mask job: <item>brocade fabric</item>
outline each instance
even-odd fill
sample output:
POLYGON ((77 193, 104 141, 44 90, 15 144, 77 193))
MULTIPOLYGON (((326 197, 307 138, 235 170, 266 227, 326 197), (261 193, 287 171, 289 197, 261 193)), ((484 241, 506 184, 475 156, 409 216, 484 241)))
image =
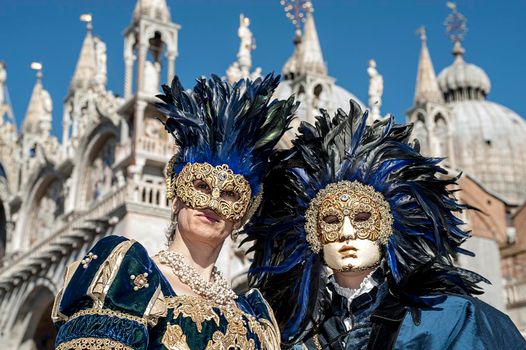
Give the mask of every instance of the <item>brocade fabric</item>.
POLYGON ((66 283, 56 298, 52 316, 58 329, 58 335, 55 345, 59 350, 72 349, 173 349, 181 350, 224 349, 231 347, 238 349, 279 349, 279 332, 272 312, 258 290, 251 290, 244 295, 239 295, 233 312, 226 312, 224 306, 214 304, 200 297, 176 295, 145 249, 137 242, 116 236, 110 236, 100 240, 90 251, 94 257, 85 264, 76 263, 71 268, 72 276, 66 276, 66 283))

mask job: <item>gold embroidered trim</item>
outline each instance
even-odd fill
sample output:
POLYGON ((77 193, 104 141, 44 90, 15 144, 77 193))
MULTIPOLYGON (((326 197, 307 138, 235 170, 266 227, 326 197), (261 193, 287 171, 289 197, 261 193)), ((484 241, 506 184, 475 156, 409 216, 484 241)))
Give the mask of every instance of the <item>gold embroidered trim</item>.
POLYGON ((130 320, 135 321, 147 327, 147 321, 143 318, 112 310, 106 309, 99 309, 91 308, 89 309, 81 310, 72 315, 68 320, 68 321, 72 320, 81 316, 92 315, 101 315, 117 317, 122 319, 126 319, 130 320))
MULTIPOLYGON (((226 332, 215 331, 204 350, 217 350, 231 349, 255 350, 255 340, 247 338, 248 332, 248 328, 257 337, 262 345, 263 349, 275 350, 279 349, 279 329, 276 324, 273 316, 271 313, 271 322, 264 319, 259 320, 252 316, 241 311, 236 305, 230 308, 211 302, 200 297, 193 296, 181 295, 182 296, 169 297, 165 299, 168 307, 174 310, 174 319, 181 315, 184 317, 190 317, 195 324, 199 332, 201 332, 205 321, 213 320, 218 327, 220 324, 220 314, 227 320, 226 332), (213 309, 218 309, 219 313, 213 309)), ((176 346, 182 341, 183 332, 179 333, 179 329, 174 326, 170 326, 167 330, 170 334, 163 338, 163 344, 170 349, 180 349, 176 346)))
POLYGON ((186 341, 186 337, 183 333, 182 328, 178 325, 171 325, 169 322, 167 325, 167 329, 162 339, 162 344, 166 346, 168 350, 190 350, 190 349, 186 341))
POLYGON ((318 334, 316 334, 318 333, 314 334, 313 341, 315 345, 317 350, 322 350, 322 347, 319 341, 318 334))
POLYGON ((107 338, 79 338, 67 342, 61 343, 55 350, 133 350, 132 348, 114 340, 107 338))
POLYGON ((219 315, 213 310, 212 306, 219 307, 216 305, 211 305, 211 303, 199 297, 184 295, 172 297, 166 299, 168 308, 174 308, 174 313, 173 318, 175 319, 181 314, 185 317, 190 317, 197 327, 199 334, 202 330, 202 326, 203 322, 210 320, 216 321, 215 322, 218 327, 220 323, 219 315))
POLYGON ((104 304, 104 301, 111 285, 119 270, 125 255, 135 242, 134 240, 129 240, 121 243, 116 246, 108 257, 100 266, 88 289, 87 293, 92 299, 96 308, 102 308, 104 304))

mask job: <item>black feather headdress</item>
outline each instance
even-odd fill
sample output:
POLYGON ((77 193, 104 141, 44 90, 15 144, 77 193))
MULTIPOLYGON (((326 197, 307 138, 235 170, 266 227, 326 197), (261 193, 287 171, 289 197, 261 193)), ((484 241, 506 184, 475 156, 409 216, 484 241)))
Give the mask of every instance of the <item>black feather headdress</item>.
POLYGON ((454 292, 472 294, 480 292, 475 284, 485 279, 480 276, 453 266, 453 256, 458 253, 471 254, 459 247, 470 234, 462 229, 463 222, 456 215, 467 207, 454 200, 450 187, 459 179, 442 176, 446 172, 439 164, 442 159, 425 157, 420 154, 418 144, 409 142, 412 125, 396 125, 392 117, 366 127, 367 113, 363 114, 357 103, 351 101, 349 115, 340 109, 332 119, 324 109, 314 125, 303 122, 290 150, 280 152, 273 160, 273 167, 264 181, 265 197, 259 209, 245 227, 246 241, 253 241, 254 260, 249 273, 250 286, 259 287, 275 312, 282 331, 282 341, 285 346, 294 342, 316 324, 324 307, 325 295, 323 255, 313 251, 306 239, 305 213, 310 203, 319 191, 332 183, 344 180, 355 181, 371 186, 385 198, 389 205, 393 219, 393 233, 383 248, 390 291, 405 300, 426 304, 425 296, 446 289, 454 292), (428 282, 421 279, 422 275, 432 276, 428 282))
POLYGON ((184 90, 177 76, 173 79, 171 86, 163 85, 164 94, 156 96, 163 101, 157 104, 158 110, 167 116, 165 127, 174 137, 179 150, 170 163, 167 172, 170 176, 177 175, 187 163, 205 162, 214 166, 225 164, 235 173, 243 176, 250 184, 253 196, 258 194, 264 172, 268 164, 268 159, 273 149, 286 130, 297 107, 292 96, 287 100, 272 99, 272 95, 279 82, 280 77, 270 74, 265 77, 254 80, 243 79, 233 85, 214 75, 209 80, 200 77, 192 90, 184 90))

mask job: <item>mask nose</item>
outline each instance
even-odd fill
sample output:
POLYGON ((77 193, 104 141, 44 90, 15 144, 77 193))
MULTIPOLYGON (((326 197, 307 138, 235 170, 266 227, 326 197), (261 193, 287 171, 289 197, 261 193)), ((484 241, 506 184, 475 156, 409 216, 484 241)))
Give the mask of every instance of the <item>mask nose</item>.
POLYGON ((355 230, 348 216, 345 216, 344 219, 341 235, 345 240, 351 239, 355 239, 355 230))

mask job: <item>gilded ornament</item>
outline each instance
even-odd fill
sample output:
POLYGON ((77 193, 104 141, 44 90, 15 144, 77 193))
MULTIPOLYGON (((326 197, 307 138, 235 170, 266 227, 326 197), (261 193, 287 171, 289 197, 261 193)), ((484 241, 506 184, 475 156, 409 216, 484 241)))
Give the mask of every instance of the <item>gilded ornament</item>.
POLYGON ((208 163, 187 163, 177 176, 173 185, 175 188, 175 193, 180 200, 188 206, 195 209, 212 209, 225 219, 234 222, 239 222, 244 217, 251 202, 251 191, 250 184, 242 175, 236 174, 225 164, 214 166, 208 163), (209 189, 202 191, 196 188, 195 182, 199 180, 203 181, 209 189), (228 192, 232 192, 237 197, 234 199, 228 199, 223 195, 228 192))
POLYGON ((357 239, 367 239, 385 244, 392 233, 393 220, 389 205, 381 193, 376 191, 373 187, 365 185, 358 181, 341 181, 330 184, 318 192, 316 196, 310 203, 305 215, 306 219, 305 226, 308 241, 312 250, 317 253, 321 250, 323 244, 334 242, 340 239, 344 218, 348 216, 355 230, 357 239), (327 220, 330 216, 331 220, 327 220))
POLYGON ((147 280, 148 274, 146 271, 145 273, 137 275, 138 276, 132 275, 130 275, 130 279, 131 279, 134 285, 133 290, 137 291, 143 288, 147 288, 149 287, 148 278, 147 280))
POLYGON ((86 269, 91 261, 97 259, 98 257, 97 255, 92 253, 93 252, 89 252, 86 257, 82 260, 81 259, 81 263, 84 269, 86 269))
POLYGON ((166 331, 162 338, 161 343, 169 350, 190 350, 190 349, 186 341, 186 337, 183 333, 182 328, 178 325, 172 325, 168 322, 166 331))

